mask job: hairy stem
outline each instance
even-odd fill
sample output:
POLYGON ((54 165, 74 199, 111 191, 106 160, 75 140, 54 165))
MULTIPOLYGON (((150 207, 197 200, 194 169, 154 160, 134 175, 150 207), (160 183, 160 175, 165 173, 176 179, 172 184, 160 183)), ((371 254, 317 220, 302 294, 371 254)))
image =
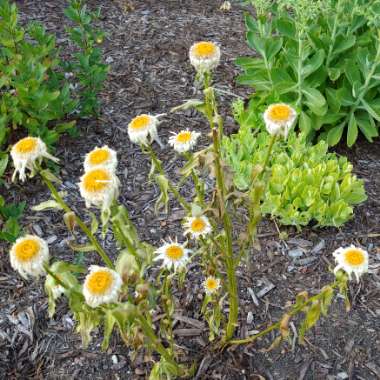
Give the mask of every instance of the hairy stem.
MULTIPOLYGON (((181 205, 187 212, 191 212, 191 207, 189 203, 183 198, 177 189, 171 182, 168 178, 168 185, 169 189, 177 199, 181 205)), ((147 146, 144 146, 147 151, 160 175, 164 176, 167 178, 165 173, 162 167, 161 163, 157 157, 154 151, 150 145, 145 145, 147 146)))
POLYGON ((217 190, 220 216, 223 222, 224 229, 226 236, 226 248, 222 252, 225 262, 228 282, 229 304, 229 313, 225 339, 227 341, 231 339, 234 333, 237 324, 238 314, 238 289, 235 271, 236 267, 233 255, 232 236, 232 226, 231 219, 228 213, 225 209, 225 190, 224 179, 220 161, 220 145, 218 132, 215 128, 212 130, 216 172, 217 190))
MULTIPOLYGON (((232 340, 227 343, 231 345, 236 345, 250 343, 267 334, 272 331, 280 328, 281 320, 277 322, 272 324, 264 330, 254 335, 247 338, 243 339, 232 340)), ((304 310, 306 306, 314 302, 319 300, 323 295, 323 288, 321 292, 309 298, 304 302, 295 307, 287 313, 290 318, 296 315, 304 310)), ((329 286, 334 289, 339 285, 336 281, 335 281, 329 286)))
POLYGON ((38 173, 41 175, 43 181, 49 189, 53 197, 66 213, 73 213, 76 222, 81 229, 86 235, 108 268, 114 269, 114 266, 111 260, 98 241, 94 236, 90 230, 85 224, 70 208, 65 202, 59 194, 59 193, 55 187, 49 179, 45 174, 43 170, 38 173))

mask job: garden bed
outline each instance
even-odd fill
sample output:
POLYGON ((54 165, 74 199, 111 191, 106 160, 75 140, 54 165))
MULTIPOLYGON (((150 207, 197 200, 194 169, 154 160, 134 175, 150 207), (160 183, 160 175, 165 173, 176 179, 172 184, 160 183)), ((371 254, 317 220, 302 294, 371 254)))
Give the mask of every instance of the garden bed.
MULTIPOLYGON (((299 291, 316 292, 333 277, 327 270, 333 266, 331 252, 338 247, 358 242, 371 252, 370 274, 359 285, 352 284, 352 309, 347 315, 343 302, 335 301, 331 311, 308 335, 304 347, 288 345, 265 353, 274 337, 269 336, 256 344, 229 348, 223 352, 213 351, 209 344, 200 312, 202 286, 195 263, 190 265, 187 280, 192 290, 184 299, 178 292, 175 330, 183 361, 190 363, 195 360, 200 363, 196 379, 378 379, 380 372, 380 285, 379 281, 380 203, 380 141, 370 144, 361 140, 351 150, 339 146, 336 152, 349 156, 357 175, 364 180, 369 200, 355 208, 355 218, 342 228, 304 229, 300 234, 291 228, 279 228, 289 234, 289 240, 281 241, 274 221, 264 220, 259 229, 261 249, 252 255, 253 271, 248 267, 239 267, 240 321, 237 335, 243 337, 250 331, 259 329, 265 321, 280 318, 287 300, 292 300, 299 291)), ((105 4, 101 1, 88 1, 91 7, 102 6, 101 26, 108 34, 104 47, 105 57, 112 67, 102 95, 102 116, 98 119, 83 120, 79 123, 80 137, 60 139, 55 155, 61 159, 63 184, 60 189, 68 192, 66 200, 77 212, 85 206, 76 185, 82 172, 82 158, 93 147, 107 144, 118 152, 119 161, 118 174, 122 184, 120 200, 125 204, 138 228, 141 238, 158 247, 161 240, 182 233, 180 223, 184 213, 173 204, 168 215, 154 215, 154 202, 158 195, 158 189, 147 181, 150 163, 137 146, 130 143, 126 131, 130 119, 140 113, 162 113, 190 98, 196 97, 197 91, 187 56, 189 46, 197 40, 206 39, 217 41, 222 47, 222 63, 216 73, 217 87, 244 96, 247 90, 234 84, 237 69, 233 62, 235 57, 249 53, 244 36, 243 10, 234 5, 229 13, 219 10, 222 1, 168 0, 132 1, 133 10, 128 8, 128 1, 115 0, 105 4)), ((100 336, 95 336, 88 349, 82 349, 79 336, 73 330, 73 320, 64 301, 60 302, 54 320, 49 320, 42 282, 24 281, 10 268, 6 245, 1 245, 0 278, 0 378, 87 379, 135 379, 144 378, 151 359, 142 354, 130 359, 128 350, 115 333, 107 353, 100 351, 100 336)), ((29 208, 49 198, 47 190, 35 179, 24 185, 16 184, 1 188, 1 194, 10 202, 26 200, 28 204, 23 223, 26 230, 39 235, 49 242, 52 255, 70 261, 78 259, 65 242, 70 237, 59 215, 50 212, 36 213, 29 208)), ((65 0, 44 1, 17 1, 23 22, 32 19, 41 21, 60 38, 65 0)), ((189 127, 203 133, 201 144, 207 145, 208 126, 196 112, 186 111, 185 116, 169 115, 160 126, 159 135, 165 143, 170 132, 189 127)), ((177 178, 178 163, 171 149, 166 145, 158 154, 170 176, 177 178)), ((221 102, 228 133, 237 129, 228 110, 230 98, 222 96, 221 102)), ((94 253, 83 258, 87 264, 100 263, 94 253)), ((190 196, 193 189, 185 187, 182 194, 190 196)), ((113 241, 106 238, 105 245, 112 250, 113 241)))

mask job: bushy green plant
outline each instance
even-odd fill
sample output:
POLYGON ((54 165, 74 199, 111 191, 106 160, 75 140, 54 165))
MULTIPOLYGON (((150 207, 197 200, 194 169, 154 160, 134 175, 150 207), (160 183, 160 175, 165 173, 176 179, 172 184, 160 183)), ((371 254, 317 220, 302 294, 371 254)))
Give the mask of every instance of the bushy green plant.
MULTIPOLYGON (((0 148, 5 147, 11 135, 16 129, 25 128, 28 135, 41 137, 48 145, 54 144, 63 132, 75 133, 75 120, 67 120, 74 113, 84 116, 93 115, 99 113, 99 102, 97 98, 107 74, 108 66, 102 63, 101 50, 94 45, 102 43, 103 32, 94 28, 93 23, 99 12, 95 13, 88 12, 83 2, 71 0, 65 14, 75 25, 68 29, 70 39, 78 48, 69 59, 62 60, 54 35, 48 33, 40 23, 30 22, 23 28, 18 22, 18 13, 16 5, 6 0, 0 0, 0 144, 0 148)), ((5 171, 8 163, 8 154, 0 151, 0 179, 5 171)), ((14 219, 10 219, 4 224, 15 225, 14 219)), ((1 215, 5 219, 8 213, 1 215)))
POLYGON ((87 116, 99 113, 100 107, 100 103, 97 96, 102 88, 108 72, 109 66, 103 62, 102 56, 102 52, 98 45, 102 43, 104 38, 104 32, 94 27, 93 25, 100 15, 100 8, 95 12, 89 11, 83 1, 79 0, 71 0, 69 5, 64 12, 67 18, 72 21, 73 26, 66 28, 71 41, 76 45, 78 49, 74 54, 71 60, 62 62, 65 71, 73 74, 73 78, 78 88, 77 91, 79 98, 79 111, 81 116, 87 116))
POLYGON ((352 146, 357 139, 359 131, 370 141, 379 134, 376 124, 380 119, 380 2, 376 0, 320 0, 311 2, 307 0, 281 0, 274 2, 266 0, 251 3, 256 9, 256 18, 246 14, 247 39, 248 45, 258 53, 260 57, 242 57, 237 59, 237 63, 244 71, 238 78, 238 83, 251 86, 256 90, 252 96, 262 102, 271 103, 275 101, 282 101, 294 104, 299 113, 299 128, 313 137, 316 133, 330 145, 338 144, 345 130, 347 146, 352 146))
POLYGON ((23 213, 26 203, 24 202, 17 204, 14 203, 6 205, 4 198, 0 195, 0 240, 4 240, 10 242, 14 242, 20 233, 21 232, 21 228, 19 224, 19 220, 23 213))
MULTIPOLYGON (((304 226, 315 220, 321 226, 341 226, 353 216, 353 206, 367 199, 362 181, 352 174, 352 166, 345 157, 338 157, 333 153, 328 153, 328 144, 322 140, 316 145, 308 144, 303 134, 297 136, 294 132, 289 135, 287 141, 277 141, 273 148, 273 154, 269 161, 271 175, 266 187, 261 207, 263 214, 268 214, 279 219, 282 224, 287 225, 304 226)), ((270 140, 270 135, 257 129, 253 129, 251 125, 258 125, 262 124, 259 113, 243 112, 240 105, 235 105, 236 120, 242 125, 238 133, 224 138, 223 142, 224 156, 227 162, 233 169, 235 185, 241 190, 250 189, 252 173, 255 167, 263 162, 270 140)))

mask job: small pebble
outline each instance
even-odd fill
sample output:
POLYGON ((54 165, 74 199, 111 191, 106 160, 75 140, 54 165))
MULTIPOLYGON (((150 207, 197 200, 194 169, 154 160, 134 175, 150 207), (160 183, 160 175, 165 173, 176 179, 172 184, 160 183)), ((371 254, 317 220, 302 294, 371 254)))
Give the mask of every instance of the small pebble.
POLYGON ((247 324, 251 324, 253 321, 253 314, 250 310, 247 315, 247 324))

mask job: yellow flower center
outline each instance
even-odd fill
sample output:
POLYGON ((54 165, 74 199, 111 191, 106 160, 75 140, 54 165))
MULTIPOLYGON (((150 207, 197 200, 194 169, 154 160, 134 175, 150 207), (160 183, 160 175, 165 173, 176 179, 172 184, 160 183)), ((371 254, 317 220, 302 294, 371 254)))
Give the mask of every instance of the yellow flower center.
POLYGON ((89 156, 89 162, 93 165, 97 165, 103 163, 108 160, 110 159, 110 154, 108 150, 107 149, 99 148, 101 149, 97 149, 91 152, 89 156))
POLYGON ((144 129, 148 126, 151 120, 150 116, 146 115, 139 115, 132 120, 130 124, 130 128, 133 130, 137 130, 136 131, 144 129))
POLYGON ((96 295, 103 295, 109 290, 113 283, 113 278, 112 274, 107 271, 103 270, 100 270, 95 272, 90 275, 87 281, 87 286, 91 293, 95 294, 96 295))
POLYGON ((360 250, 356 249, 350 249, 345 252, 345 260, 349 265, 356 266, 363 264, 365 260, 363 253, 360 250))
POLYGON ((191 223, 191 230, 194 232, 201 232, 205 229, 206 225, 206 224, 203 219, 199 218, 195 218, 191 223))
POLYGON ((97 169, 95 170, 89 171, 84 177, 83 182, 84 188, 89 192, 96 192, 104 190, 108 185, 108 182, 110 179, 108 172, 103 169, 97 169))
POLYGON ((284 104, 277 104, 279 105, 274 105, 270 107, 269 113, 269 117, 272 121, 279 122, 284 122, 290 119, 291 113, 291 108, 288 106, 284 104))
POLYGON ((15 255, 20 262, 24 262, 24 263, 32 260, 38 253, 40 249, 40 247, 37 241, 30 239, 25 239, 16 245, 15 250, 15 255))
POLYGON ((15 150, 19 153, 28 153, 32 152, 36 149, 37 145, 37 139, 32 137, 26 137, 18 142, 15 146, 15 150))
POLYGON ((183 248, 177 245, 172 245, 167 248, 166 249, 165 253, 168 258, 173 261, 177 261, 181 259, 183 257, 184 253, 184 252, 183 248))
POLYGON ((205 282, 205 286, 207 290, 212 291, 216 290, 218 287, 218 280, 213 277, 208 277, 205 282))
POLYGON ((198 43, 194 46, 194 53, 197 57, 202 58, 208 58, 214 55, 216 51, 216 46, 215 44, 211 42, 207 42, 203 41, 198 43))
POLYGON ((178 134, 176 138, 176 141, 183 144, 189 142, 191 140, 191 136, 192 136, 190 131, 183 131, 178 134))

